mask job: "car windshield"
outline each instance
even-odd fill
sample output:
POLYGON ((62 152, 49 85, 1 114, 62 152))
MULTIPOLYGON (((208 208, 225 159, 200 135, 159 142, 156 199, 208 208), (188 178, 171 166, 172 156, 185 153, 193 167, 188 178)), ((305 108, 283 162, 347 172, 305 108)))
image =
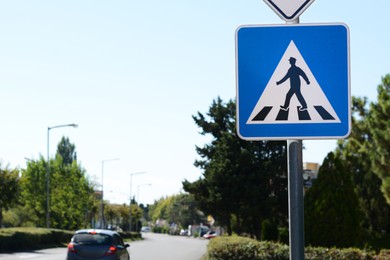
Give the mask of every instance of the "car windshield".
POLYGON ((106 245, 110 244, 111 241, 110 236, 103 234, 95 234, 84 233, 80 234, 76 234, 73 239, 74 244, 75 243, 87 245, 106 245))

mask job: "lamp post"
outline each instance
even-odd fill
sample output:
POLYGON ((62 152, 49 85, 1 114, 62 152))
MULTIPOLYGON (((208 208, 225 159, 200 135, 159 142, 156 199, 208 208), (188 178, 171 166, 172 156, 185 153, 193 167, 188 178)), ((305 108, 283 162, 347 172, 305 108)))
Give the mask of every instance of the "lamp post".
POLYGON ((132 196, 132 179, 133 175, 145 174, 147 172, 136 172, 134 173, 130 173, 130 196, 129 206, 130 208, 129 217, 130 233, 132 230, 132 214, 131 210, 132 196))
POLYGON ((107 162, 118 160, 119 160, 119 158, 115 158, 115 159, 102 160, 102 168, 101 185, 102 189, 101 200, 101 227, 103 230, 105 226, 104 211, 104 192, 103 188, 104 178, 104 163, 107 162))
POLYGON ((50 130, 55 128, 68 127, 72 127, 76 128, 79 126, 76 124, 63 124, 65 125, 60 125, 49 127, 47 129, 47 164, 46 183, 46 227, 49 228, 50 228, 50 165, 49 150, 50 130))
MULTIPOLYGON (((138 185, 137 190, 137 198, 138 204, 140 204, 139 193, 139 188, 142 186, 151 186, 151 185, 149 182, 148 184, 144 184, 138 185)), ((136 232, 138 229, 138 220, 136 223, 136 232)))

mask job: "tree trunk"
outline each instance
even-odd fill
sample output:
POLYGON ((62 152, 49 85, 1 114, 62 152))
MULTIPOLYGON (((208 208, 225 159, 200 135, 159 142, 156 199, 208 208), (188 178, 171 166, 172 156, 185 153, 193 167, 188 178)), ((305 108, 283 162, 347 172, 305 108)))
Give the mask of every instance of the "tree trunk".
POLYGON ((0 228, 4 227, 3 226, 3 209, 0 205, 0 228))
POLYGON ((231 220, 230 216, 227 216, 226 219, 226 223, 228 235, 231 236, 232 234, 231 220))

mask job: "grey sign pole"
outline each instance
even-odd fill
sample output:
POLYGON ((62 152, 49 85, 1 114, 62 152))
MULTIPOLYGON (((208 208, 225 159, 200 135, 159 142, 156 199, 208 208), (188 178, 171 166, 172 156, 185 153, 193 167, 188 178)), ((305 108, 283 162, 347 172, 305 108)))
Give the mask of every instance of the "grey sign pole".
POLYGON ((303 199, 303 177, 302 173, 303 169, 302 164, 302 140, 288 140, 287 143, 288 152, 287 150, 288 162, 288 190, 289 212, 289 233, 290 255, 290 259, 295 260, 300 260, 304 259, 304 220, 303 199))

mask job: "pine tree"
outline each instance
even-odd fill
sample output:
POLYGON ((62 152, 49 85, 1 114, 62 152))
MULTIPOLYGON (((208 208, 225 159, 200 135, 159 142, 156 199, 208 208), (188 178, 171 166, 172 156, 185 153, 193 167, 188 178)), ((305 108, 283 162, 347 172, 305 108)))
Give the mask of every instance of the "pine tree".
POLYGON ((361 221, 362 217, 357 196, 352 183, 350 173, 346 171, 342 160, 330 152, 325 159, 319 171, 318 178, 307 192, 305 196, 305 238, 307 243, 314 246, 339 247, 344 247, 357 246, 362 235, 361 221))
POLYGON ((191 183, 185 180, 183 184, 184 190, 193 195, 198 203, 201 210, 207 215, 212 215, 219 223, 227 228, 228 235, 234 233, 240 234, 244 232, 260 239, 261 235, 261 222, 265 219, 273 218, 276 223, 282 221, 286 222, 287 216, 287 180, 286 176, 287 168, 285 142, 250 142, 241 140, 237 135, 235 124, 235 104, 232 100, 225 104, 218 98, 210 107, 207 117, 200 113, 193 117, 197 125, 202 129, 201 134, 211 136, 211 142, 201 147, 195 147, 201 159, 196 161, 195 165, 203 171, 201 179, 191 183))
POLYGON ((388 204, 390 204, 390 166, 389 162, 390 156, 390 74, 389 74, 382 78, 382 84, 379 85, 377 89, 378 93, 378 98, 377 103, 371 103, 368 119, 368 126, 370 133, 371 140, 367 144, 367 148, 370 152, 371 158, 373 162, 373 171, 382 179, 382 190, 387 200, 388 204))

